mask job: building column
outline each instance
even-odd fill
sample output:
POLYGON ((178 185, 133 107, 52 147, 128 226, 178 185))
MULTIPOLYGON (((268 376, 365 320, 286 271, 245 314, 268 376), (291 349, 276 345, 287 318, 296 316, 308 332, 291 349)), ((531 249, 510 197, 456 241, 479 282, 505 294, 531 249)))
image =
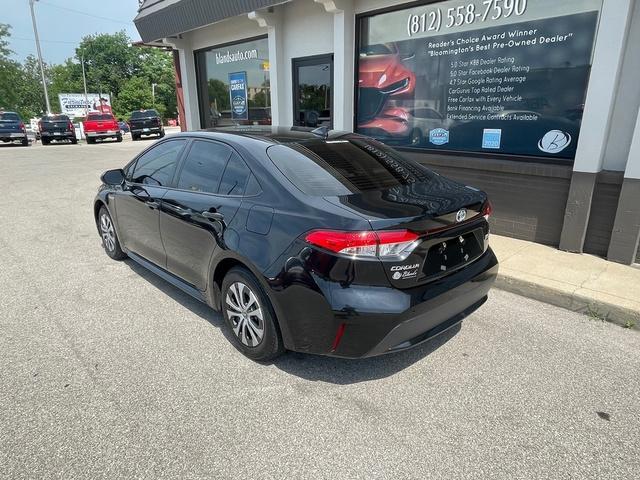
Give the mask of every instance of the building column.
POLYGON ((333 84, 333 129, 353 132, 354 122, 353 114, 354 92, 354 68, 355 60, 354 56, 355 44, 355 12, 353 0, 313 0, 317 3, 322 4, 327 12, 333 14, 333 49, 334 53, 333 84))
POLYGON ((563 250, 582 253, 583 249, 597 174, 602 168, 602 163, 611 121, 630 17, 633 6, 633 0, 604 0, 601 12, 587 94, 571 184, 566 207, 559 248, 563 250))
POLYGON ((163 42, 173 47, 178 53, 179 66, 182 78, 182 89, 184 101, 184 127, 180 126, 184 130, 197 130, 201 128, 197 89, 195 61, 193 50, 189 42, 184 39, 172 38, 165 38, 163 42))
POLYGON ((631 264, 636 261, 640 239, 640 110, 635 125, 634 134, 625 171, 625 175, 619 199, 614 226, 608 250, 607 259, 621 263, 631 264))
POLYGON ((284 88, 285 84, 284 77, 286 71, 283 64, 284 52, 282 22, 282 17, 281 10, 274 8, 270 8, 274 11, 253 11, 248 13, 248 18, 257 22, 261 28, 267 28, 268 36, 269 64, 269 75, 272 125, 284 125, 286 120, 283 107, 286 93, 284 88))

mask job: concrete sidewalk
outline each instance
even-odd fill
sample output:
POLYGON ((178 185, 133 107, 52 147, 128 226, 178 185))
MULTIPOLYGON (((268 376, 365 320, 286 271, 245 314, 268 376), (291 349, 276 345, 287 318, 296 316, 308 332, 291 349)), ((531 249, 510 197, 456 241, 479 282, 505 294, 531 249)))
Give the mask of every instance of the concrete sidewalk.
POLYGON ((496 235, 491 235, 490 243, 500 262, 500 272, 496 286, 501 289, 589 315, 594 318, 609 321, 628 328, 640 328, 640 268, 636 266, 627 266, 607 261, 596 256, 564 252, 548 246, 496 235))

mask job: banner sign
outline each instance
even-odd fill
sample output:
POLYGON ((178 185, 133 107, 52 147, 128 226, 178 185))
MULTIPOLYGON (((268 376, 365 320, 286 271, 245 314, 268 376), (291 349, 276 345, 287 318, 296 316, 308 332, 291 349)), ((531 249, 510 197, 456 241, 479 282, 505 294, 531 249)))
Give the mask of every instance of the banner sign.
POLYGON ((70 118, 79 117, 84 117, 87 112, 93 112, 112 113, 110 97, 108 94, 88 93, 85 98, 85 93, 59 93, 60 113, 69 116, 70 118))
POLYGON ((229 73, 229 85, 232 119, 235 120, 248 120, 248 103, 247 80, 247 75, 245 71, 241 72, 229 73))
MULTIPOLYGON (((535 156, 572 160, 575 156, 591 64, 599 11, 593 1, 581 2, 570 0, 559 4, 563 15, 541 18, 545 12, 530 7, 539 5, 521 0, 508 2, 443 2, 441 7, 422 7, 362 18, 358 77, 357 130, 392 144, 420 148, 535 156), (503 7, 494 11, 489 7, 495 4, 503 7), (587 2, 593 10, 583 11, 587 2), (398 23, 390 26, 391 18, 398 23), (507 5, 514 11, 505 11, 507 5), (569 13, 573 7, 578 13, 569 13)), ((553 5, 549 4, 546 14, 553 14, 553 5)))

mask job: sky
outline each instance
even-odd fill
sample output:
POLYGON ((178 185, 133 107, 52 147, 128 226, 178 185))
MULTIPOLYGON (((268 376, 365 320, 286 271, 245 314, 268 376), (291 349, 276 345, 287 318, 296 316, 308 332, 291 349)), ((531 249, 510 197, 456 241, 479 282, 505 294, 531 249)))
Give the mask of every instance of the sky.
MULTIPOLYGON (((36 20, 41 43, 41 48, 44 61, 51 64, 62 63, 68 58, 74 56, 76 47, 84 36, 97 33, 113 33, 124 29, 133 41, 141 40, 132 20, 137 14, 138 0, 40 0, 35 3, 36 20)), ((0 23, 8 23, 11 27, 10 48, 14 53, 14 59, 21 61, 30 54, 37 55, 28 0, 0 0, 0 23)))

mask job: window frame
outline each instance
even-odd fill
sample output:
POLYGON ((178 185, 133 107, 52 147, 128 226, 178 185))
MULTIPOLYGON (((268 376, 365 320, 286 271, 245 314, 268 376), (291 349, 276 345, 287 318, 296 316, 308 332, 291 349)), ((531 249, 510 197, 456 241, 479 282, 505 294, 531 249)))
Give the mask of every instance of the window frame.
POLYGON ((176 138, 171 138, 155 143, 140 153, 122 169, 125 171, 125 181, 127 185, 152 186, 158 188, 171 188, 175 179, 176 172, 183 159, 186 147, 191 144, 190 140, 183 137, 176 138), (152 185, 131 181, 133 180, 132 176, 135 171, 139 159, 156 148, 167 143, 177 141, 184 143, 182 148, 178 155, 176 163, 176 168, 168 183, 165 185, 152 185))
MULTIPOLYGON (((398 151, 415 154, 434 155, 441 157, 459 157, 474 158, 491 161, 496 160, 514 162, 522 164, 542 164, 573 168, 576 159, 563 159, 544 156, 513 154, 497 152, 485 152, 477 151, 434 149, 427 146, 415 147, 404 145, 388 145, 398 151)), ((415 0, 395 5, 363 11, 355 14, 354 51, 353 92, 353 106, 352 131, 358 134, 358 77, 360 57, 362 26, 362 19, 382 14, 405 10, 427 5, 441 3, 447 0, 415 0)), ((599 21, 594 36, 593 51, 595 49, 599 39, 599 21)), ((590 71, 585 94, 585 101, 591 78, 590 71)))

